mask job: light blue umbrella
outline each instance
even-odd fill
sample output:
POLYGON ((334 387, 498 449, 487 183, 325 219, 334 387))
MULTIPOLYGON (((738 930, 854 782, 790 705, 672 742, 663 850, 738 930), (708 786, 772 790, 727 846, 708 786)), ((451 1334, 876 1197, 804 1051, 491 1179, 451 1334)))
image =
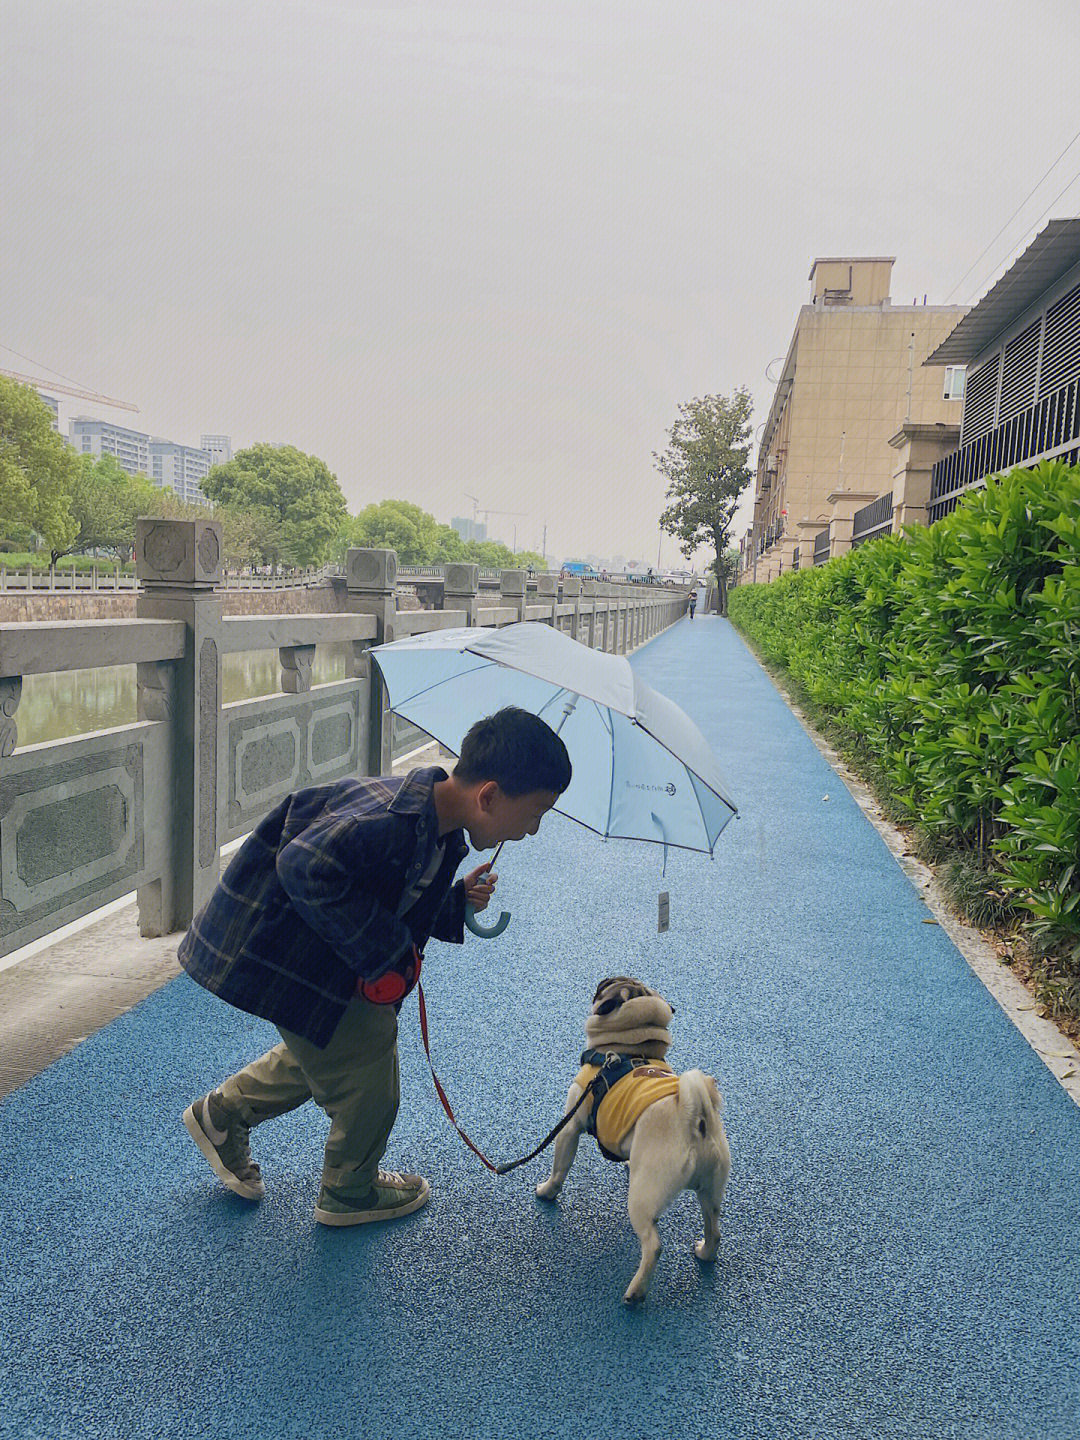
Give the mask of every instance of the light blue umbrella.
MULTIPOLYGON (((508 705, 517 705, 542 717, 564 739, 573 767, 573 779, 554 809, 604 837, 649 841, 712 854, 718 836, 737 811, 704 736, 678 706, 643 682, 624 657, 591 650, 544 623, 520 623, 501 628, 461 628, 416 635, 372 650, 387 687, 389 707, 458 755, 464 736, 474 722, 508 705)), ((494 929, 483 930, 475 921, 469 927, 479 934, 499 934, 510 917, 504 914, 494 929)))

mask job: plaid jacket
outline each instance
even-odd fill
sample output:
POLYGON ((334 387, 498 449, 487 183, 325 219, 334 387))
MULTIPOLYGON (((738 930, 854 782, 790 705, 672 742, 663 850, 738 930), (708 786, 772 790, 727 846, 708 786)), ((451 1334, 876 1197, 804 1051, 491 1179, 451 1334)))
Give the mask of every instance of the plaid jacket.
POLYGON ((240 848, 179 946, 179 960, 190 977, 231 1004, 295 1032, 319 1046, 327 1044, 356 989, 358 977, 375 978, 391 968, 414 943, 422 949, 429 936, 459 944, 464 941, 464 882, 452 883, 467 848, 461 830, 445 834, 443 858, 433 878, 399 919, 404 894, 434 865, 439 838, 432 788, 447 772, 433 766, 399 777, 351 779, 295 792, 268 814, 240 848))

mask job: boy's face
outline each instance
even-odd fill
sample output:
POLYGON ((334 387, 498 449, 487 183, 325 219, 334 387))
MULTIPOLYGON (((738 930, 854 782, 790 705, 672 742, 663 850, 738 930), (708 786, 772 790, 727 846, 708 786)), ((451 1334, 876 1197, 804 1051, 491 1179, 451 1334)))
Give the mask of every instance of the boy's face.
POLYGON ((489 849, 504 841, 515 841, 537 833, 541 819, 556 803, 558 796, 557 792, 537 791, 514 797, 506 795, 496 781, 489 781, 479 787, 475 794, 475 812, 467 826, 471 843, 476 850, 489 849))

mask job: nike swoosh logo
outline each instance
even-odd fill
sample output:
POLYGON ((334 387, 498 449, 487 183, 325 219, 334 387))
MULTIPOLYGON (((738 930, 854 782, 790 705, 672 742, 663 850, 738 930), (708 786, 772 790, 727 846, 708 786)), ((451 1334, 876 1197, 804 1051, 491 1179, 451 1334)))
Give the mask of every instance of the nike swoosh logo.
POLYGON ((208 1103, 204 1099, 199 1124, 215 1147, 224 1144, 228 1138, 228 1132, 217 1129, 211 1121, 208 1103))

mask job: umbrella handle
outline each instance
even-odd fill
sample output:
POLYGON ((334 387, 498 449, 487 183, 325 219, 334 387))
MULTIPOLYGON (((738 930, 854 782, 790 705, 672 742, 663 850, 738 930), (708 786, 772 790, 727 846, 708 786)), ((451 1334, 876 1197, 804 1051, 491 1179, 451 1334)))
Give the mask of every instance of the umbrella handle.
POLYGON ((465 912, 465 926, 476 936, 487 939, 494 938, 502 934, 509 924, 511 917, 509 912, 503 911, 493 925, 485 927, 476 918, 477 912, 471 904, 467 904, 465 912))

